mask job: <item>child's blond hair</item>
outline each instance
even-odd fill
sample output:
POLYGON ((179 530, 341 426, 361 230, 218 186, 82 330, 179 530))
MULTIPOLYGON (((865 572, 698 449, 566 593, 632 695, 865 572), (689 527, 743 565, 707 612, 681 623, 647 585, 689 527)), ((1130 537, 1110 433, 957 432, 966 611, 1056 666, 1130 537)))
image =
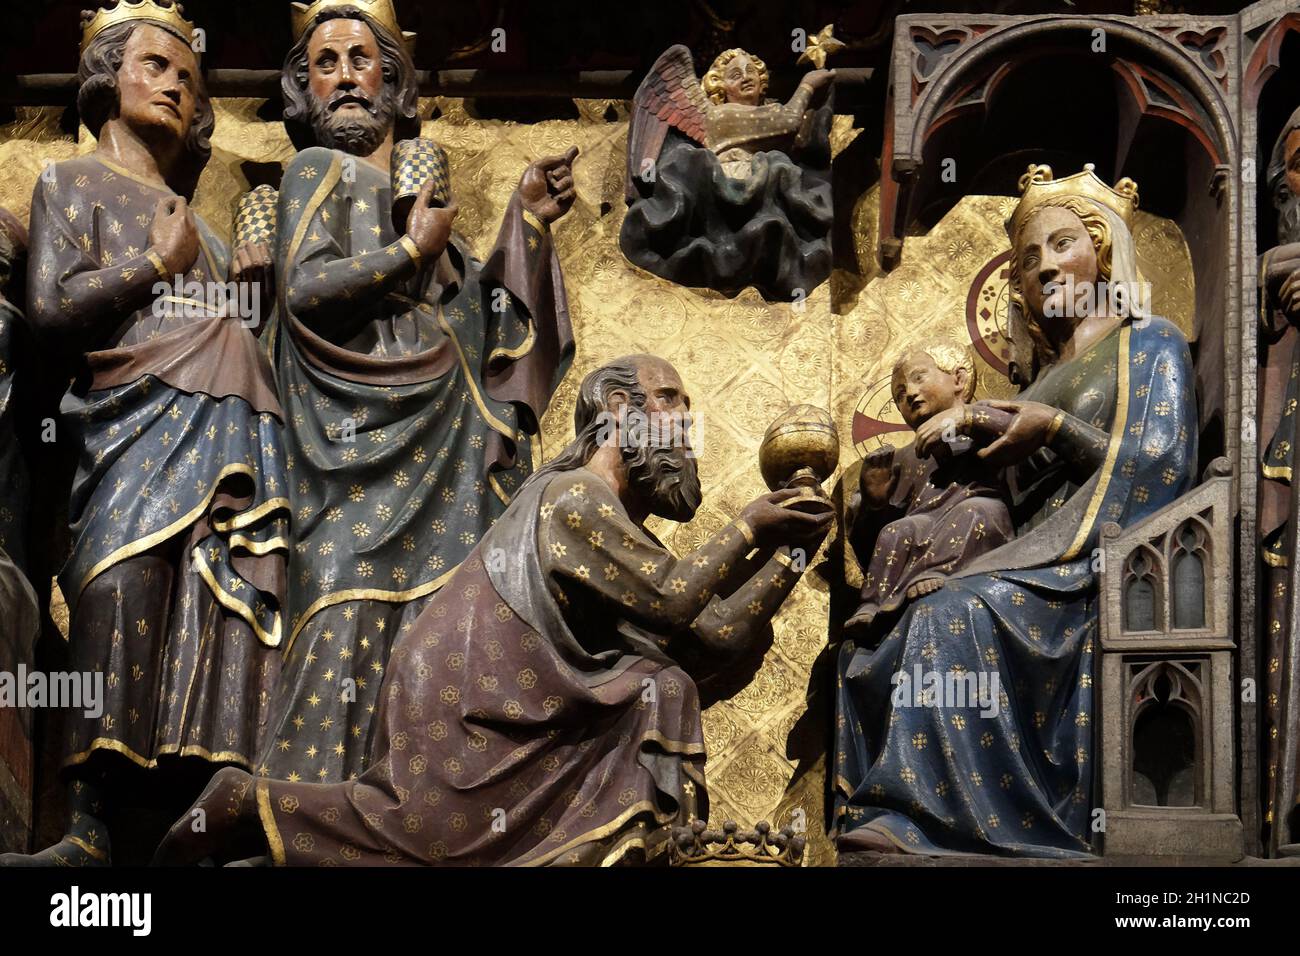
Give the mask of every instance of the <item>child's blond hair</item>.
POLYGON ((965 370, 967 378, 962 400, 968 403, 974 398, 977 384, 977 373, 973 349, 969 346, 958 342, 954 339, 945 338, 927 345, 919 344, 900 355, 891 371, 896 372, 908 356, 918 351, 924 352, 933 360, 937 368, 948 374, 954 375, 959 368, 965 370))

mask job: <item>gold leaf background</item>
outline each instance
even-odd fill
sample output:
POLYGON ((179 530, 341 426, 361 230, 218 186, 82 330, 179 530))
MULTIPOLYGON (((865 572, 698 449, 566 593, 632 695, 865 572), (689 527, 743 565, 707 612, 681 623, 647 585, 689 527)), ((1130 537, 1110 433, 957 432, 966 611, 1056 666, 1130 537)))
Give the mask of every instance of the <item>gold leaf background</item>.
MULTIPOLYGON (((574 396, 582 375, 606 361, 631 352, 653 352, 675 362, 703 424, 699 454, 706 501, 690 526, 659 522, 653 528, 678 554, 692 550, 765 489, 756 467, 759 441, 770 422, 792 404, 809 403, 831 409, 840 432, 844 483, 855 482, 857 455, 850 436, 854 410, 867 390, 888 376, 895 357, 911 344, 946 335, 966 338, 967 291, 984 265, 1008 247, 1002 224, 1013 202, 1006 197, 967 196, 928 234, 907 239, 901 265, 887 275, 877 274, 875 255, 878 190, 835 199, 851 208, 858 275, 838 273, 799 306, 767 303, 750 291, 733 298, 672 285, 629 264, 619 250, 627 124, 624 103, 577 100, 579 119, 525 123, 472 119, 459 99, 425 100, 424 134, 441 143, 451 158, 453 188, 461 209, 456 227, 480 255, 489 250, 508 201, 526 164, 577 144, 581 153, 574 170, 579 200, 555 230, 577 341, 577 357, 543 422, 543 449, 551 455, 571 439, 574 396)), ((774 622, 774 641, 745 687, 704 713, 712 823, 732 818, 747 826, 763 818, 782 826, 801 814, 809 832, 808 864, 832 865, 835 853, 824 834, 824 740, 829 734, 828 686, 814 686, 813 663, 825 649, 830 630, 828 585, 812 572, 805 576, 774 622), (824 726, 794 727, 809 708, 824 726)), ((286 163, 293 152, 282 125, 259 120, 260 99, 218 99, 213 158, 200 183, 195 207, 214 229, 228 236, 237 199, 249 186, 242 163, 286 163)), ((58 131, 56 110, 20 109, 17 120, 0 130, 0 203, 25 221, 35 181, 44 163, 89 151, 94 143, 84 129, 76 141, 58 131)), ((1141 213, 1136 230, 1140 266, 1153 285, 1155 309, 1190 331, 1193 296, 1188 248, 1175 224, 1141 213)), ((986 366, 980 369, 980 396, 1010 396, 1010 384, 986 366)), ((831 139, 836 155, 856 136, 849 117, 837 117, 831 139)), ((878 439, 906 444, 911 433, 895 432, 878 439)), ((859 570, 845 568, 849 583, 860 581, 859 570)))

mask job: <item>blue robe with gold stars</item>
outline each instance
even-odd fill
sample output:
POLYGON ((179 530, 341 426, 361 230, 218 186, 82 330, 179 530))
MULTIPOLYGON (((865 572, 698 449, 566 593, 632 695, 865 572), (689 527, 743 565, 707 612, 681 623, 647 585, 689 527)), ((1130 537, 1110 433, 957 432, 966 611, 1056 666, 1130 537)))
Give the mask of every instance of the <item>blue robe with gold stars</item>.
POLYGON ((547 226, 525 210, 517 196, 508 206, 496 246, 482 263, 455 239, 436 262, 422 262, 413 241, 394 230, 389 174, 341 151, 316 146, 298 154, 285 172, 278 207, 279 319, 271 340, 287 417, 288 471, 294 519, 289 588, 290 633, 272 738, 260 770, 267 776, 318 781, 343 780, 363 770, 388 649, 432 594, 454 573, 532 470, 538 422, 572 357, 573 345, 562 278, 547 226))

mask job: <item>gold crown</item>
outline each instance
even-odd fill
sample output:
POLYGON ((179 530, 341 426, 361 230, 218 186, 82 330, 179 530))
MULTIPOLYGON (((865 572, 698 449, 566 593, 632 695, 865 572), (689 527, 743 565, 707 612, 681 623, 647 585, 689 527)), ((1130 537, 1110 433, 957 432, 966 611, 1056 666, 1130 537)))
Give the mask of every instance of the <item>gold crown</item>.
POLYGON ((83 28, 81 49, 83 53, 93 40, 106 29, 128 21, 141 21, 157 25, 178 35, 187 45, 192 43, 195 29, 194 23, 184 18, 182 5, 171 0, 120 0, 113 6, 99 9, 83 28))
POLYGON ((1119 180, 1112 189, 1094 173, 1095 165, 1089 162, 1080 173, 1054 180, 1051 166, 1032 164, 1018 182, 1021 198, 1008 223, 1008 232, 1013 236, 1028 218, 1030 214, 1047 200, 1059 196, 1076 196, 1109 208, 1131 229, 1133 217, 1138 205, 1138 186, 1131 178, 1125 177, 1119 180))
POLYGON ((798 867, 802 865, 807 839, 789 826, 774 834, 768 821, 760 821, 752 831, 741 831, 736 821, 726 820, 721 831, 707 829, 706 822, 696 819, 687 826, 674 827, 671 833, 670 852, 670 864, 674 866, 687 866, 695 864, 728 863, 743 865, 775 865, 785 867, 798 867))
POLYGON ((414 52, 416 34, 404 31, 400 28, 392 0, 315 0, 309 4, 298 2, 291 3, 292 29, 296 41, 301 38, 322 13, 336 9, 350 9, 360 12, 385 28, 402 40, 409 54, 414 52))

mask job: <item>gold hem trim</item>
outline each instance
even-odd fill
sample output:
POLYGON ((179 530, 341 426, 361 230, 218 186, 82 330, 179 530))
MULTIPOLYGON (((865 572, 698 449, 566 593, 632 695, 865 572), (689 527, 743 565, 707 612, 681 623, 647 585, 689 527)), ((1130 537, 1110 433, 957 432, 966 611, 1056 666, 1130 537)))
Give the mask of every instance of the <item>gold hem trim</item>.
POLYGON ((215 763, 237 763, 251 768, 252 762, 246 755, 233 751, 224 751, 212 752, 199 745, 187 745, 182 747, 178 744, 167 744, 157 748, 155 758, 146 758, 127 745, 115 739, 99 737, 94 739, 87 748, 66 758, 60 765, 61 769, 83 764, 95 751, 106 750, 120 754, 144 769, 155 769, 158 765, 158 757, 175 756, 179 757, 196 756, 215 763))
MULTIPOLYGON (((609 822, 570 840, 558 848, 548 851, 533 859, 518 865, 529 867, 543 866, 577 846, 602 839, 616 832, 636 815, 649 811, 660 824, 667 821, 660 818, 653 801, 643 800, 633 805, 609 822)), ((670 814, 666 819, 672 819, 670 814)))
MULTIPOLYGON (((885 829, 875 826, 876 821, 873 820, 862 826, 861 829, 868 829, 874 833, 884 837, 909 855, 916 855, 916 850, 907 846, 901 841, 896 838, 892 833, 885 829)), ((839 851, 837 846, 837 856, 839 851)))
POLYGON ((1131 326, 1125 325, 1120 332, 1117 354, 1117 404, 1110 442, 1096 488, 1074 540, 1060 560, 1071 560, 1076 557, 1089 537, 1106 494, 1127 426, 1130 400, 1129 389, 1129 354, 1131 334, 1131 326))
POLYGON ((646 861, 652 860, 660 856, 668 850, 671 834, 666 834, 653 846, 648 845, 662 825, 653 829, 647 828, 647 833, 643 836, 632 836, 619 844, 615 849, 605 856, 598 866, 602 868, 612 867, 632 850, 639 848, 646 851, 646 861))
POLYGON ((488 482, 493 491, 503 503, 507 506, 511 503, 511 499, 494 474, 488 473, 488 482))
POLYGON ((521 215, 524 221, 542 236, 546 236, 550 229, 541 219, 527 209, 521 207, 521 215))
POLYGON ((413 239, 409 235, 405 234, 398 239, 398 245, 408 253, 417 269, 421 267, 423 256, 413 239))
POLYGON ((149 180, 105 158, 97 149, 90 154, 90 158, 117 174, 161 192, 168 193, 174 196, 179 196, 164 182, 158 182, 149 180))
POLYGON ((270 796, 267 781, 259 780, 256 784, 256 797, 259 817, 272 855, 273 863, 278 866, 286 866, 286 861, 284 844, 270 804, 270 796))
MULTIPOLYGON (((835 777, 835 785, 846 798, 851 798, 856 789, 850 784, 848 780, 841 775, 837 773, 835 777)), ((848 808, 841 808, 841 811, 845 811, 848 808)))
POLYGON ((197 506, 175 521, 161 529, 121 547, 96 563, 86 575, 76 589, 77 599, 93 579, 114 565, 139 554, 168 539, 190 525, 202 515, 209 506, 222 482, 232 475, 241 474, 253 478, 254 468, 244 464, 232 464, 224 467, 218 474, 209 492, 197 506))
POLYGON ((165 295, 157 298, 155 301, 165 302, 193 307, 202 309, 209 313, 203 318, 212 319, 216 319, 224 317, 222 313, 207 303, 184 297, 180 297, 172 295, 165 295))
POLYGON ((393 603, 405 603, 433 592, 443 586, 460 567, 459 563, 438 577, 426 583, 405 591, 392 591, 377 589, 348 589, 323 596, 309 606, 292 632, 284 651, 285 656, 289 654, 297 637, 312 617, 328 607, 354 600, 378 600, 393 603))
MULTIPOLYGON (((1065 412, 1059 411, 1049 425, 1046 436, 1047 443, 1050 444, 1055 438, 1065 420, 1065 412)), ((967 413, 969 416, 969 409, 967 413)))
POLYGON ((90 845, 78 837, 68 834, 63 839, 77 847, 94 859, 104 863, 109 863, 109 857, 107 853, 90 845))
POLYGON ((250 539, 240 534, 232 534, 228 540, 228 544, 232 550, 237 546, 254 555, 261 556, 278 551, 288 552, 289 548, 287 540, 278 536, 265 542, 261 542, 250 539))
MULTIPOLYGON (((579 845, 601 839, 615 832, 636 814, 646 811, 650 812, 658 826, 663 826, 674 818, 676 814, 663 814, 652 800, 642 800, 610 822, 569 841, 559 848, 520 865, 525 866, 541 866, 579 845)), ((703 756, 705 749, 703 745, 670 740, 654 731, 648 731, 642 736, 639 745, 651 739, 662 746, 681 748, 671 752, 703 756)), ((703 780, 691 772, 691 764, 683 762, 682 767, 684 775, 696 781, 698 786, 703 786, 703 780)))
POLYGON ((524 340, 520 345, 510 348, 500 347, 492 350, 489 354, 489 364, 499 358, 511 360, 516 360, 525 356, 532 350, 536 340, 536 327, 530 314, 528 318, 528 330, 524 340))
POLYGON ((704 744, 691 742, 673 740, 664 736, 653 730, 649 730, 644 733, 640 742, 653 741, 663 747, 671 754, 704 755, 706 749, 704 744))
POLYGON ((192 552, 192 560, 195 568, 221 605, 242 619, 251 627, 259 641, 268 647, 275 648, 280 645, 282 637, 281 616, 279 611, 274 612, 272 616, 274 623, 270 633, 264 630, 253 611, 247 604, 227 592, 218 582, 202 554, 201 547, 195 547, 192 552))
MULTIPOLYGON (((331 163, 315 193, 309 199, 289 245, 285 260, 286 264, 291 266, 307 231, 321 206, 341 177, 341 164, 339 155, 336 151, 331 154, 331 163)), ((287 289, 287 283, 280 283, 280 289, 287 289)))
POLYGON ((211 524, 214 531, 225 532, 239 530, 257 522, 271 512, 281 509, 291 513, 291 505, 288 497, 277 497, 268 500, 253 509, 237 513, 233 518, 223 521, 214 519, 211 524))
MULTIPOLYGON (((152 248, 146 251, 145 255, 148 260, 153 266, 157 274, 162 282, 170 282, 174 277, 170 275, 164 262, 152 248)), ((163 297, 165 301, 174 297, 163 297)))
POLYGON ((210 751, 199 745, 187 745, 183 747, 175 744, 168 744, 158 748, 158 756, 170 756, 185 757, 196 756, 214 763, 228 763, 241 764, 248 769, 253 766, 253 761, 245 755, 236 751, 210 751))
POLYGON ((649 833, 645 836, 631 836, 618 844, 616 848, 605 856, 598 865, 599 868, 608 868, 612 866, 628 854, 631 850, 639 848, 645 850, 649 833))
POLYGON ((87 748, 64 759, 59 767, 64 769, 84 763, 95 751, 104 750, 115 752, 125 757, 142 768, 151 768, 156 766, 156 759, 145 758, 127 745, 117 740, 110 738, 95 738, 87 748))
POLYGON ((1264 477, 1271 479, 1278 479, 1291 481, 1293 477, 1293 471, 1292 466, 1283 466, 1261 465, 1261 471, 1264 477))
POLYGON ((512 429, 493 414, 487 407, 479 390, 477 381, 471 372, 462 347, 454 330, 439 307, 437 315, 437 323, 451 341, 456 351, 459 362, 474 400, 480 412, 490 427, 512 441, 518 442, 518 429, 512 429))
POLYGON ((1284 568, 1289 566, 1289 560, 1287 557, 1274 554, 1266 550, 1261 550, 1261 557, 1264 562, 1271 567, 1278 568, 1284 568))
MULTIPOLYGON (((186 719, 189 711, 189 707, 197 681, 192 678, 186 682, 185 695, 177 725, 182 731, 187 726, 186 719)), ((202 628, 200 636, 195 661, 204 660, 204 653, 209 644, 215 640, 215 627, 202 628)))

